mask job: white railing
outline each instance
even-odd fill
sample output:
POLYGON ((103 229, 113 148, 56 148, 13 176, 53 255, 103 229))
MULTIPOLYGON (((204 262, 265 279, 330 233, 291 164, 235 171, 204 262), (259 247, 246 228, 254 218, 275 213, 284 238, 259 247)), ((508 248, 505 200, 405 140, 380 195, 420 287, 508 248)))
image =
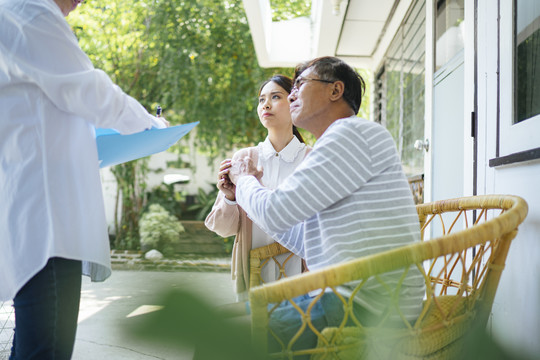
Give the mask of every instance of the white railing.
POLYGON ((13 308, 11 300, 10 302, 0 302, 0 360, 8 360, 11 350, 13 335, 13 331, 15 324, 14 312, 13 308))

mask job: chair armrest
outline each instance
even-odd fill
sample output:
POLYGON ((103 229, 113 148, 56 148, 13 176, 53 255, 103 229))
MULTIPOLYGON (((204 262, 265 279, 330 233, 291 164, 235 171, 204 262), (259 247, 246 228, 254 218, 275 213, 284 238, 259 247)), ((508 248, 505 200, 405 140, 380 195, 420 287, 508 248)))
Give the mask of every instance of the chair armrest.
POLYGON ((271 303, 280 302, 322 288, 338 286, 348 282, 365 278, 415 264, 421 264, 423 261, 458 252, 470 247, 481 244, 502 234, 512 233, 527 215, 528 208, 526 202, 520 197, 509 195, 505 196, 485 195, 465 198, 453 199, 418 205, 417 209, 420 216, 424 217, 428 214, 439 214, 449 210, 485 208, 498 208, 506 211, 493 219, 464 230, 427 241, 420 242, 334 265, 293 276, 274 283, 266 284, 251 288, 249 296, 252 304, 271 303))

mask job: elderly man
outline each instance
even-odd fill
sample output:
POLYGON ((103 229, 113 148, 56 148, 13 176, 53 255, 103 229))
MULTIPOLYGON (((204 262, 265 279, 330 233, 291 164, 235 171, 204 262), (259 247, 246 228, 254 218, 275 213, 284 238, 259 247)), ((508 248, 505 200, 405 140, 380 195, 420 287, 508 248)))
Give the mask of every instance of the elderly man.
MULTIPOLYGON (((322 57, 297 66, 293 90, 289 96, 291 116, 294 124, 311 132, 317 139, 312 151, 294 172, 275 191, 264 188, 254 175, 261 175, 247 161, 231 168, 228 175, 236 187, 236 200, 252 220, 284 246, 305 259, 309 269, 313 270, 408 244, 419 240, 419 224, 411 192, 392 138, 386 129, 378 124, 355 116, 358 112, 365 86, 361 77, 346 63, 334 57, 322 57)), ((415 319, 420 312, 424 290, 423 281, 419 272, 411 268, 401 287, 399 302, 402 313, 409 319, 415 319)), ((355 299, 364 314, 373 319, 391 309, 388 292, 374 280, 359 291, 355 299)), ((332 293, 322 296, 323 313, 334 312, 339 306, 332 293)), ((399 274, 386 280, 391 284, 399 281, 399 274)))

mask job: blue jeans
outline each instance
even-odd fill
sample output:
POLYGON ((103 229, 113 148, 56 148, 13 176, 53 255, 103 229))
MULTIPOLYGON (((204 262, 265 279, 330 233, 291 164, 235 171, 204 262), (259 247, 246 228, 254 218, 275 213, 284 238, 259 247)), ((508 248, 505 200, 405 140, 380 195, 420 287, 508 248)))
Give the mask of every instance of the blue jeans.
MULTIPOLYGON (((336 327, 340 325, 344 317, 343 302, 332 292, 326 292, 311 309, 311 321, 315 328, 320 331, 327 327, 336 327)), ((299 329, 302 322, 300 314, 290 302, 286 301, 279 305, 270 316, 269 321, 269 327, 286 345, 299 329)), ((292 347, 293 350, 307 349, 316 347, 317 341, 317 336, 307 325, 305 330, 292 347)), ((356 316, 364 324, 368 325, 375 323, 375 316, 355 302, 353 310, 356 316)), ((305 312, 310 304, 314 299, 308 295, 302 295, 292 300, 305 312)), ((281 350, 281 346, 274 337, 270 334, 268 347, 271 352, 281 350)), ((349 318, 347 325, 353 325, 349 318)), ((272 308, 271 304, 268 308, 272 308)))
POLYGON ((51 258, 43 269, 39 272, 20 289, 13 300, 15 312, 15 330, 10 360, 46 359, 65 360, 70 359, 72 354, 75 340, 80 299, 82 268, 81 262, 60 258, 51 258))

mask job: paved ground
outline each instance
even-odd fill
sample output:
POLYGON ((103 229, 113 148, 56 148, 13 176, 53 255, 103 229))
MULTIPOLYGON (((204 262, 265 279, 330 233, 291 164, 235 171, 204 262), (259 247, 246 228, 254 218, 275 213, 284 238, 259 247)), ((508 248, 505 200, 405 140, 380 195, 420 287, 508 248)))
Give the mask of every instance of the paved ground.
POLYGON ((102 283, 92 283, 84 276, 78 329, 73 360, 114 360, 127 359, 131 360, 166 359, 192 360, 193 352, 189 347, 171 347, 145 341, 128 335, 129 331, 127 327, 133 324, 134 319, 142 319, 145 315, 133 316, 139 313, 154 309, 154 306, 161 303, 161 294, 174 289, 189 290, 198 296, 217 305, 234 302, 234 297, 230 280, 230 274, 211 272, 173 272, 127 271, 115 270, 110 278, 102 283))

